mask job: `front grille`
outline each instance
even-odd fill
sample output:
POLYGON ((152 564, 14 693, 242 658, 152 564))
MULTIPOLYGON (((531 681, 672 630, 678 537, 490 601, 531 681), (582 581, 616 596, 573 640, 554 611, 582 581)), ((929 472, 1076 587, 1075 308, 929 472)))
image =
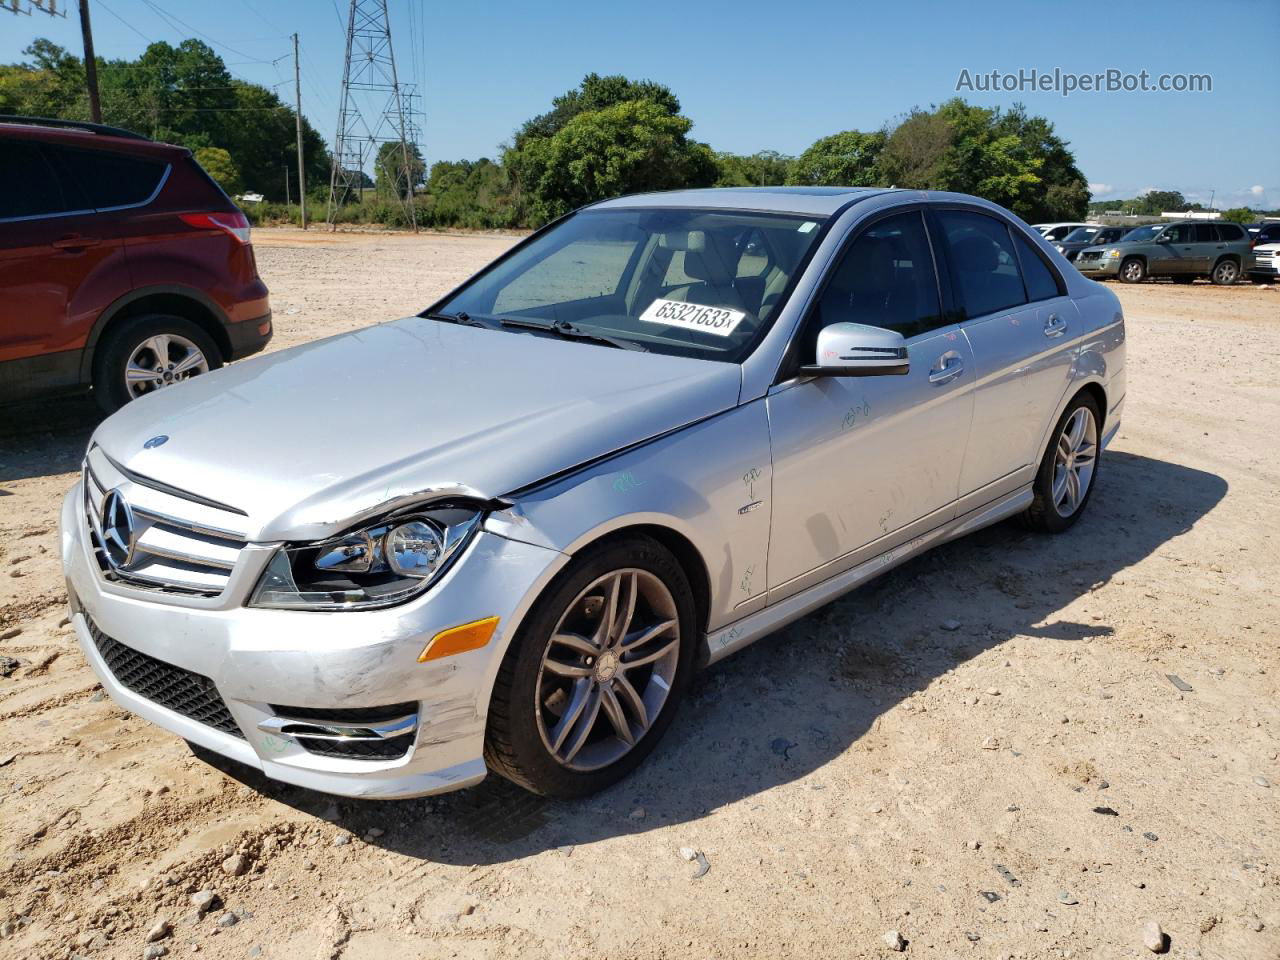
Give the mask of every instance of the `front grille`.
POLYGON ((215 597, 224 590, 247 542, 244 511, 136 474, 114 461, 96 444, 86 455, 82 479, 87 532, 103 576, 166 592, 215 597), (117 527, 114 545, 107 543, 111 519, 103 516, 108 494, 114 492, 124 500, 132 520, 126 538, 117 527), (133 547, 127 556, 122 555, 121 541, 127 541, 133 547))
POLYGON ((1083 261, 1088 261, 1097 260, 1101 257, 1101 253, 1098 251, 1084 251, 1079 254, 1079 259, 1083 261))
POLYGON ((87 626, 97 648, 111 673, 120 684, 136 694, 158 705, 220 731, 244 739, 244 735, 230 713, 212 680, 202 675, 165 662, 133 649, 102 632, 93 620, 86 615, 87 626))
POLYGON ((339 758, 369 760, 390 760, 402 758, 412 746, 415 734, 411 733, 387 739, 360 739, 326 740, 294 735, 297 743, 311 754, 339 758))

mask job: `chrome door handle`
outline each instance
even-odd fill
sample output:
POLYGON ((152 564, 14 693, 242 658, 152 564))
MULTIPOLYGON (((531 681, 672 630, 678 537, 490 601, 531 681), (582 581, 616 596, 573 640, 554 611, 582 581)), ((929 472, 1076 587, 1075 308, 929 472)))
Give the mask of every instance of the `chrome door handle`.
POLYGON ((1058 337, 1063 335, 1067 329, 1067 323, 1056 315, 1050 315, 1044 327, 1044 335, 1050 337, 1058 337))
POLYGON ((964 368, 963 361, 957 357, 953 357, 946 360, 944 364, 931 370, 928 379, 931 384, 944 384, 960 376, 964 368))

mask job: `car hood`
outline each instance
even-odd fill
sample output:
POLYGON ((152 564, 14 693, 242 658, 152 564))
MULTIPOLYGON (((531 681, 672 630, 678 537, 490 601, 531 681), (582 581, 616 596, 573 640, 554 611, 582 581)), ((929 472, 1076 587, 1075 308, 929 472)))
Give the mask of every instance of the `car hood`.
POLYGON ((391 504, 452 492, 493 499, 554 474, 735 406, 741 389, 739 365, 624 350, 533 335, 482 329, 410 317, 248 360, 132 402, 100 425, 93 438, 112 459, 138 475, 245 511, 253 540, 311 539, 326 536, 391 504), (164 435, 167 440, 147 448, 147 440, 164 435))

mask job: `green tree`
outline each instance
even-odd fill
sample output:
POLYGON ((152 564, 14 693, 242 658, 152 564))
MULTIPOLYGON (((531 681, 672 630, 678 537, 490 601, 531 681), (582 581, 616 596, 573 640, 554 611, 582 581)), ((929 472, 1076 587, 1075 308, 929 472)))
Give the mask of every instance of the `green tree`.
POLYGON ((193 152, 194 158, 211 178, 230 196, 241 191, 241 184, 239 171, 229 152, 224 149, 216 147, 200 147, 193 152))
POLYGON ((520 212, 511 179, 503 166, 487 158, 474 161, 438 162, 432 165, 427 187, 430 203, 425 220, 433 225, 484 229, 520 226, 520 212))
POLYGON ((740 155, 729 153, 715 153, 715 160, 718 171, 715 186, 722 187, 753 186, 769 186, 785 184, 795 158, 767 149, 750 155, 740 155))
POLYGON ((1248 208, 1242 207, 1237 208, 1231 208, 1223 211, 1221 220, 1242 224, 1254 223, 1258 218, 1257 214, 1248 208))
POLYGON ((882 181, 888 185, 916 189, 944 189, 942 174, 943 165, 953 144, 954 131, 949 121, 939 113, 916 109, 910 112, 889 134, 878 161, 882 181))
POLYGON ((410 184, 415 190, 425 183, 426 166, 418 146, 412 143, 408 144, 408 155, 407 172, 403 147, 399 141, 382 143, 377 152, 375 162, 375 183, 379 196, 388 197, 395 195, 403 195, 406 175, 410 184))
POLYGON ((680 103, 672 91, 664 85, 649 80, 633 81, 621 75, 601 76, 593 72, 586 75, 579 87, 553 99, 553 109, 527 121, 516 134, 515 145, 519 149, 529 138, 547 138, 553 136, 579 114, 602 109, 630 101, 645 100, 653 103, 671 117, 680 114, 680 103))
POLYGON ((22 51, 31 60, 20 64, 0 65, 0 114, 23 115, 54 118, 89 119, 83 62, 63 48, 44 38, 38 38, 22 51))
POLYGON ((590 202, 625 193, 712 185, 718 173, 710 147, 687 138, 693 122, 678 113, 679 103, 667 88, 645 81, 637 83, 618 77, 600 78, 593 74, 584 79, 581 89, 556 98, 554 110, 525 124, 503 156, 514 180, 517 194, 532 224, 545 222, 590 202))
POLYGON ((786 183, 793 185, 824 185, 857 186, 872 185, 879 182, 878 159, 887 139, 883 132, 867 133, 855 130, 849 130, 819 139, 801 154, 790 167, 786 183))

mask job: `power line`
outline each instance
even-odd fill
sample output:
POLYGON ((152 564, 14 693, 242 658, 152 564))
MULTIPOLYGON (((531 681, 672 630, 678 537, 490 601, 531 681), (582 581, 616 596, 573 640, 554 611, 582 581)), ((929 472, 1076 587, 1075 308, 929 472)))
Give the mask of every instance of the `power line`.
POLYGON ((150 44, 156 42, 151 38, 144 34, 132 24, 116 13, 101 0, 97 0, 97 5, 103 9, 118 21, 150 44))
POLYGON ((250 54, 245 53, 217 40, 187 23, 180 18, 163 10, 152 0, 141 0, 167 23, 180 35, 183 31, 174 26, 170 19, 213 44, 229 51, 235 55, 245 57, 248 63, 270 63, 270 60, 254 60, 250 54))

